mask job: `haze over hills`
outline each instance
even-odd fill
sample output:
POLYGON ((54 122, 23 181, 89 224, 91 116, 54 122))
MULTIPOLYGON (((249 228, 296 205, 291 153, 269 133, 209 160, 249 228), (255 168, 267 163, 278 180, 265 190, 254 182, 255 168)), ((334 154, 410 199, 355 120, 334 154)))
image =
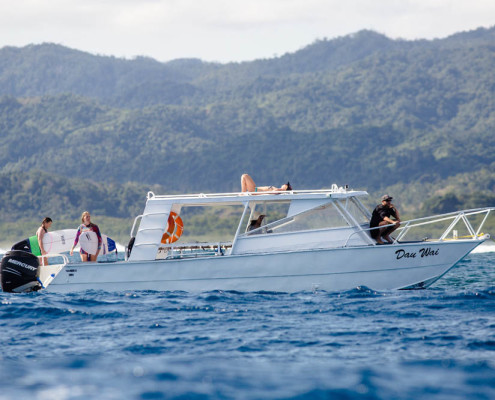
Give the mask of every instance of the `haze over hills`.
MULTIPOLYGON (((5 218, 19 218, 22 212, 8 201, 19 201, 19 192, 31 199, 23 208, 25 217, 44 214, 43 205, 19 183, 15 175, 44 173, 36 178, 47 184, 53 174, 63 178, 63 187, 79 186, 82 178, 113 187, 118 197, 121 185, 139 181, 142 189, 158 183, 165 191, 206 192, 239 190, 239 176, 249 172, 259 184, 281 184, 289 180, 297 188, 329 187, 333 182, 378 193, 385 190, 395 192, 401 205, 412 212, 425 207, 448 209, 450 204, 474 204, 478 198, 493 205, 495 197, 495 28, 459 33, 446 39, 413 41, 393 40, 370 30, 331 40, 320 40, 296 52, 276 58, 239 63, 219 64, 187 59, 163 63, 144 57, 128 60, 93 55, 53 44, 33 45, 21 48, 7 47, 0 50, 0 177, 5 183, 0 214, 5 218)), ((80 211, 81 203, 65 205, 64 213, 73 216, 80 211)), ((104 191, 94 189, 87 196, 101 202, 104 191)), ((136 205, 133 198, 119 205, 121 211, 136 205)), ((57 186, 44 196, 51 198, 61 197, 57 186)), ((110 207, 106 215, 117 217, 110 207)))

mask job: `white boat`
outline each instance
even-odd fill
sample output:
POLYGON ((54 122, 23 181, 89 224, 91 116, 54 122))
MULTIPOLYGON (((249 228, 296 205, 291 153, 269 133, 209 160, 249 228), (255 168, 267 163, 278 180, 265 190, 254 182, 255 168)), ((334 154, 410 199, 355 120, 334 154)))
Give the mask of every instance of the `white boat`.
POLYGON ((332 189, 253 193, 229 193, 159 196, 149 192, 143 214, 136 217, 131 232, 132 239, 124 261, 71 264, 65 255, 55 255, 64 262, 38 267, 36 281, 24 283, 12 291, 23 291, 40 289, 56 292, 68 292, 92 289, 112 291, 133 290, 186 291, 195 292, 215 290, 296 292, 317 290, 336 291, 364 286, 377 290, 426 288, 441 277, 472 250, 490 237, 480 231, 493 208, 480 208, 403 222, 392 244, 378 245, 370 236, 369 221, 371 214, 360 200, 369 194, 364 191, 357 191, 332 185, 332 189), (200 220, 200 212, 209 212, 211 226, 211 209, 220 210, 216 217, 235 222, 232 236, 226 240, 214 235, 214 239, 194 240, 188 234, 188 224, 200 220), (259 214, 264 216, 261 226, 250 229, 259 214))

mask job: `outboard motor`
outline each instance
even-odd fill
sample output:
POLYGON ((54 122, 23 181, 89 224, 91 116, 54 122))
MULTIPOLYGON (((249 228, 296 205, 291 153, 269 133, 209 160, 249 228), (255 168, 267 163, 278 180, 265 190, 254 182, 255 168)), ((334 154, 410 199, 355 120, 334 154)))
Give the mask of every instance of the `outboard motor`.
POLYGON ((24 240, 14 244, 11 249, 12 250, 21 250, 27 252, 31 252, 31 248, 30 241, 29 239, 24 239, 24 240))
POLYGON ((38 279, 38 274, 39 262, 38 257, 31 253, 20 250, 11 250, 5 254, 1 261, 1 284, 3 292, 28 292, 40 290, 41 285, 38 279))

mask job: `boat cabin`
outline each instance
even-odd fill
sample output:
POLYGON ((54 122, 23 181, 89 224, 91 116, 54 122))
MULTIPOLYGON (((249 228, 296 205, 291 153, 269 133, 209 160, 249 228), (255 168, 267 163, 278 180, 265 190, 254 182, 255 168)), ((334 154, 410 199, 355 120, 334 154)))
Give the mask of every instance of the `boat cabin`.
POLYGON ((331 189, 252 193, 253 192, 159 196, 149 191, 144 212, 135 219, 131 234, 135 239, 128 260, 133 261, 164 259, 269 253, 311 249, 324 249, 340 247, 347 245, 374 245, 368 232, 362 232, 369 227, 370 213, 360 200, 368 192, 351 190, 333 185, 331 189))

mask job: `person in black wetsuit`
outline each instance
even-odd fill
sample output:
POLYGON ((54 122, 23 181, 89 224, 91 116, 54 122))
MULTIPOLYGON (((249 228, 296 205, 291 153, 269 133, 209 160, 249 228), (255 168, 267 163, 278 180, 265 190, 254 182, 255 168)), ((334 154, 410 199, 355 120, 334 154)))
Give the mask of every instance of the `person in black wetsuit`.
POLYGON ((370 223, 370 228, 374 228, 380 226, 394 224, 394 226, 378 229, 374 229, 370 231, 371 237, 379 244, 384 244, 381 238, 383 237, 388 243, 393 243, 393 239, 389 235, 400 226, 400 219, 399 212, 395 206, 391 202, 393 198, 387 194, 382 197, 382 203, 376 207, 373 211, 370 223), (395 219, 394 221, 391 217, 395 219))

